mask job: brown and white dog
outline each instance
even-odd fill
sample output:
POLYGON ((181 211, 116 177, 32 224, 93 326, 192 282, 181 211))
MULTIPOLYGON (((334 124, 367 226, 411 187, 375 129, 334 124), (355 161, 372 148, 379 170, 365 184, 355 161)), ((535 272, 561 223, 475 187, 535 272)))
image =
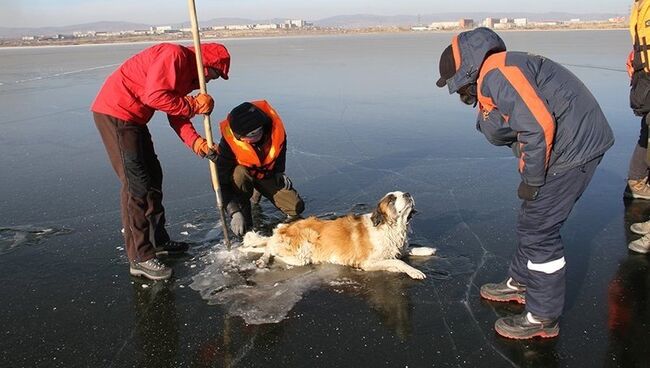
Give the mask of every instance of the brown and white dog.
POLYGON ((387 194, 382 198, 373 212, 361 215, 349 215, 333 220, 325 220, 311 217, 286 224, 280 224, 274 230, 272 236, 266 237, 254 232, 246 233, 240 250, 246 252, 264 253, 262 257, 256 261, 258 267, 264 267, 272 256, 278 258, 287 265, 298 266, 314 263, 330 263, 350 266, 369 271, 404 272, 414 279, 423 279, 426 275, 398 258, 404 255, 428 256, 435 253, 435 249, 426 247, 408 248, 407 232, 409 222, 414 212, 414 201, 410 194, 397 191, 387 194))

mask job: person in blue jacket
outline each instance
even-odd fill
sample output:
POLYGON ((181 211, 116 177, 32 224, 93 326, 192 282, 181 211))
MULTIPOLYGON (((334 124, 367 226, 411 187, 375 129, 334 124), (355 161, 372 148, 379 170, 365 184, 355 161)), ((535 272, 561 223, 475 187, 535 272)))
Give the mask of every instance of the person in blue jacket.
POLYGON ((597 101, 581 81, 566 68, 545 57, 524 52, 507 51, 503 40, 493 31, 487 28, 479 28, 456 35, 440 57, 438 87, 447 86, 450 94, 457 93, 464 104, 478 106, 477 128, 493 145, 510 147, 518 159, 518 168, 521 178, 517 192, 522 201, 517 224, 518 247, 511 261, 507 277, 503 282, 481 285, 480 294, 485 299, 503 302, 513 301, 525 304, 525 313, 498 319, 495 324, 496 332, 503 336, 518 339, 528 339, 536 336, 553 337, 559 335, 559 318, 564 307, 565 291, 565 259, 560 230, 575 204, 585 190, 604 154, 614 143, 613 133, 597 101))

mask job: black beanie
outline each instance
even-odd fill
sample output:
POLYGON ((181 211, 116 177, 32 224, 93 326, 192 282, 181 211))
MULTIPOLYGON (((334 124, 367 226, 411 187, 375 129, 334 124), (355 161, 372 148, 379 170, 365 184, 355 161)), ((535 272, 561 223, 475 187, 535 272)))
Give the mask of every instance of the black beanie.
POLYGON ((238 138, 243 136, 260 127, 270 125, 271 119, 262 111, 250 102, 244 102, 233 109, 230 113, 230 125, 233 132, 238 138))
POLYGON ((440 77, 436 84, 439 87, 443 87, 447 84, 447 80, 453 77, 456 73, 455 60, 453 53, 452 47, 450 44, 443 52, 440 58, 439 67, 440 77))

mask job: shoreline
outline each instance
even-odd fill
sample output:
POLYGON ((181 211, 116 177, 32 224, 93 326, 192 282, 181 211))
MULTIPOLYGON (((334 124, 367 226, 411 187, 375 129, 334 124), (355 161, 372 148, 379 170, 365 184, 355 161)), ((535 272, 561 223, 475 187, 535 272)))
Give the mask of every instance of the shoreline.
MULTIPOLYGON (((249 40, 288 38, 340 36, 386 34, 445 34, 466 31, 462 29, 436 30, 414 30, 396 27, 389 28, 341 29, 313 29, 309 30, 276 32, 270 31, 218 32, 207 31, 202 33, 202 40, 232 40, 236 41, 249 40)), ((32 49, 37 48, 66 47, 81 47, 115 45, 153 44, 167 42, 183 43, 192 41, 191 36, 171 36, 167 35, 153 36, 148 36, 104 38, 100 39, 50 40, 44 41, 0 40, 0 50, 32 49)), ((565 27, 523 28, 504 29, 496 30, 498 32, 568 32, 591 31, 627 31, 627 25, 623 26, 595 27, 577 27, 573 28, 565 27)))

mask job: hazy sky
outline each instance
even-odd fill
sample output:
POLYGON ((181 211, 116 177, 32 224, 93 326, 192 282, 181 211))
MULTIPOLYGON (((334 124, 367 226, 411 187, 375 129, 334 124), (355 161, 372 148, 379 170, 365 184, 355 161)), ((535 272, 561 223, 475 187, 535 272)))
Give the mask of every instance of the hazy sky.
MULTIPOLYGON (((363 14, 390 15, 409 14, 411 15, 466 11, 525 12, 548 12, 552 11, 586 13, 615 13, 626 14, 632 1, 618 0, 548 0, 541 1, 523 0, 465 0, 461 1, 443 0, 196 0, 199 17, 198 21, 221 17, 237 17, 257 19, 282 18, 294 18, 314 20, 336 15, 365 13, 363 14)), ((68 25, 100 21, 126 21, 150 24, 157 24, 186 21, 188 17, 187 0, 0 0, 0 27, 32 27, 68 25)))

